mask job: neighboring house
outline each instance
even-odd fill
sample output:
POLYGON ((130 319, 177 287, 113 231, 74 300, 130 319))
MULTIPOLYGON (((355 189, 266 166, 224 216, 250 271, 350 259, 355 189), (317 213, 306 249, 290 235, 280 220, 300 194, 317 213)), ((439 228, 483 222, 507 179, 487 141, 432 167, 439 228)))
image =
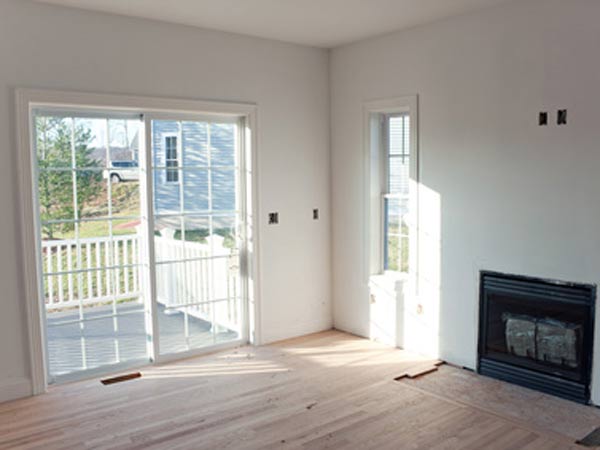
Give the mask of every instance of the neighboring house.
POLYGON ((235 166, 236 162, 235 147, 235 124, 211 124, 199 122, 181 122, 181 132, 177 121, 153 121, 154 204, 156 214, 185 212, 206 214, 210 211, 217 213, 234 212, 236 208, 235 201, 235 166), (183 193, 179 190, 183 187, 183 193))
POLYGON ((160 229, 166 227, 181 229, 181 213, 185 213, 185 226, 187 231, 197 230, 207 234, 209 227, 209 216, 211 216, 213 230, 233 229, 235 225, 236 193, 236 169, 235 138, 236 128, 234 124, 213 124, 198 122, 159 121, 153 121, 153 160, 155 228, 160 229))

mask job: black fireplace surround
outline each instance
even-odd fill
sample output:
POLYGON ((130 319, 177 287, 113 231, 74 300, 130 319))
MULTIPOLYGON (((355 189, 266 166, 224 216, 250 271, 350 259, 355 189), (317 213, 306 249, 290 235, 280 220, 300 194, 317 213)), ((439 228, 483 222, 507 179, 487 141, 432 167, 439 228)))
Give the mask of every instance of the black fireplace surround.
POLYGON ((596 287, 591 285, 561 282, 486 271, 482 271, 480 282, 479 345, 478 373, 582 403, 588 403, 590 398, 590 385, 593 348, 594 314, 596 287))

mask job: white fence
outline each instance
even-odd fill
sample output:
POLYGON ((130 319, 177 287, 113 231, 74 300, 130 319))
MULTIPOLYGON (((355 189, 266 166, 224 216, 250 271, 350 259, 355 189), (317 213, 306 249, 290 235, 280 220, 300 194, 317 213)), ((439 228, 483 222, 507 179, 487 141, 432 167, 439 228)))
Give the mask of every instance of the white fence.
POLYGON ((77 240, 64 240, 42 241, 42 261, 44 273, 44 285, 45 301, 47 310, 93 304, 115 299, 119 300, 139 297, 140 293, 139 260, 139 240, 137 235, 114 236, 111 242, 108 237, 96 238, 85 238, 77 240))
MULTIPOLYGON (((156 281, 157 301, 164 306, 165 311, 181 311, 233 330, 239 326, 240 313, 239 292, 239 255, 224 245, 224 238, 220 236, 209 236, 204 243, 175 240, 172 233, 167 230, 160 236, 155 236, 156 281)), ((137 234, 130 235, 98 238, 88 238, 78 240, 42 241, 45 303, 48 311, 82 305, 87 306, 114 300, 139 299, 142 293, 140 282, 140 241, 137 234)))
POLYGON ((166 310, 184 310, 189 314, 230 329, 236 329, 239 324, 239 256, 224 245, 224 237, 212 235, 206 238, 206 243, 175 240, 167 236, 155 236, 157 301, 165 306, 166 310))

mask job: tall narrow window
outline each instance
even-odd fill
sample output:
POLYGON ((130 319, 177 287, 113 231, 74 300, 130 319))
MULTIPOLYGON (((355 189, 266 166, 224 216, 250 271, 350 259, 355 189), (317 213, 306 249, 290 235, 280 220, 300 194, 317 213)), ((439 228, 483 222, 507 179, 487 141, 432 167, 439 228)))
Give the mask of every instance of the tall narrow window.
POLYGON ((385 270, 407 273, 409 269, 409 208, 410 156, 410 117, 408 113, 384 115, 385 143, 385 163, 386 187, 383 197, 384 265, 385 270))
POLYGON ((179 181, 179 172, 178 168, 179 164, 178 155, 178 150, 177 135, 166 135, 164 140, 166 169, 166 181, 175 183, 179 181))

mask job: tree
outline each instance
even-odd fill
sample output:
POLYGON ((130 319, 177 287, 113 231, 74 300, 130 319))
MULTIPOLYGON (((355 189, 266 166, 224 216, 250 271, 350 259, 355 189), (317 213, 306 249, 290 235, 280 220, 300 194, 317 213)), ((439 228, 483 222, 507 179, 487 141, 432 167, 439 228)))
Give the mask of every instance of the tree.
POLYGON ((75 218, 75 211, 80 218, 85 204, 99 195, 102 190, 102 172, 95 170, 80 170, 73 172, 71 168, 74 160, 76 168, 100 167, 101 161, 95 160, 92 156, 93 149, 89 147, 92 140, 92 132, 82 121, 53 117, 36 117, 36 134, 38 167, 39 171, 38 180, 38 194, 43 237, 53 240, 57 232, 65 233, 74 230, 74 223, 48 223, 48 222, 75 218), (74 183, 76 187, 76 203, 74 199, 74 183))

